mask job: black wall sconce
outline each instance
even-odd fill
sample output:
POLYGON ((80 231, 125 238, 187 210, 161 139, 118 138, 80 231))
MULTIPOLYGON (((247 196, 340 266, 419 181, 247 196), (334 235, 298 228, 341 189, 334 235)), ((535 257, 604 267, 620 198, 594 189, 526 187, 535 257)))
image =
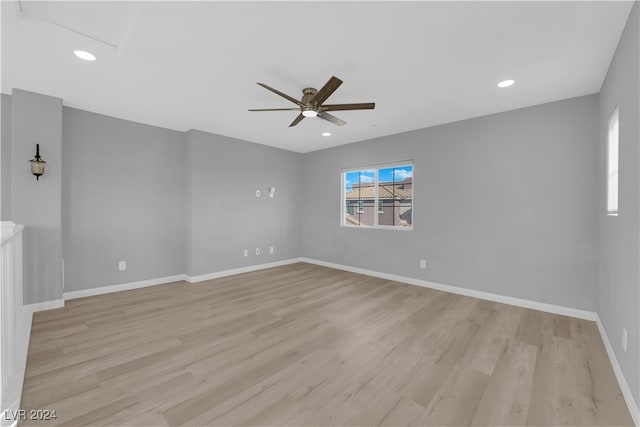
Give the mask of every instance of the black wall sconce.
POLYGON ((41 159, 39 151, 39 144, 36 144, 36 154, 34 159, 30 160, 31 166, 31 172, 35 177, 38 182, 40 176, 44 174, 45 170, 45 161, 41 159))

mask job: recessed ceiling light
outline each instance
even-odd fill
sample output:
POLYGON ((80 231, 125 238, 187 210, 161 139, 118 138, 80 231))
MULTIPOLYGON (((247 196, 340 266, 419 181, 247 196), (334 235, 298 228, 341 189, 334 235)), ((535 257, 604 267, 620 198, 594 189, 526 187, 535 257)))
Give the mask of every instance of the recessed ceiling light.
POLYGON ((74 53, 77 57, 87 61, 95 61, 96 59, 95 55, 92 54, 88 52, 80 50, 75 50, 74 53))
POLYGON ((331 136, 331 133, 329 132, 324 132, 323 131, 322 136, 326 137, 331 136))
POLYGON ((515 82, 514 80, 510 79, 506 80, 505 80, 498 83, 497 86, 501 88, 504 88, 512 86, 515 82))

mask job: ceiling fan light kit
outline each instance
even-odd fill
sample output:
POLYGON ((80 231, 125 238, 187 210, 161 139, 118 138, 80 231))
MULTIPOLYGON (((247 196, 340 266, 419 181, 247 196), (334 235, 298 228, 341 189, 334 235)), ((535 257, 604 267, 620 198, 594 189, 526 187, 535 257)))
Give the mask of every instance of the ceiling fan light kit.
POLYGON ((310 87, 302 89, 303 95, 300 101, 273 88, 263 83, 256 83, 260 86, 292 102, 299 107, 296 108, 251 109, 248 111, 300 111, 300 113, 288 127, 295 126, 306 117, 317 117, 339 126, 346 124, 346 122, 334 116, 326 111, 339 111, 354 110, 375 109, 375 103, 359 103, 323 105, 328 98, 343 82, 334 76, 319 90, 310 87))
POLYGON ((319 114, 318 113, 313 107, 309 106, 307 107, 301 107, 302 112, 301 110, 303 116, 306 117, 315 117, 319 114))

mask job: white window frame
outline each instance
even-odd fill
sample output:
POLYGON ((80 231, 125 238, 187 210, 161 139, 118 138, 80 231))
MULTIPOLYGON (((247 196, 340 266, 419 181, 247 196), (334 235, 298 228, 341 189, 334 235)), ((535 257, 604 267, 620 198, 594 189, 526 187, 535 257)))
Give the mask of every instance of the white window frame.
POLYGON ((619 212, 619 172, 620 158, 619 154, 620 144, 620 127, 619 106, 616 106, 608 121, 606 151, 606 207, 608 216, 618 216, 619 212))
POLYGON ((363 165, 355 167, 343 168, 340 173, 341 177, 340 217, 340 226, 344 228, 355 229, 376 229, 389 230, 412 231, 415 219, 415 170, 414 159, 363 165), (383 225, 378 224, 378 218, 379 214, 377 206, 379 202, 378 195, 378 177, 379 169, 393 168, 403 166, 412 166, 412 218, 411 225, 406 227, 401 226, 383 225), (374 205, 374 226, 364 225, 350 225, 345 223, 345 209, 346 205, 345 192, 345 178, 347 173, 359 171, 374 171, 375 194, 374 205))

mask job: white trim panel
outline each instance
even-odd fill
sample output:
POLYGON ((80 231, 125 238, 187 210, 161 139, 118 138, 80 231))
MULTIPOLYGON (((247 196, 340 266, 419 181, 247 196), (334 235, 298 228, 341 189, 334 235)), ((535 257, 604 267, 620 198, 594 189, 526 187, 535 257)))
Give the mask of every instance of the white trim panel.
POLYGON ((346 271, 405 283, 471 297, 517 306, 572 317, 593 321, 597 320, 597 313, 590 311, 561 306, 545 303, 524 299, 512 297, 476 290, 433 282, 409 277, 379 272, 371 270, 337 264, 328 262, 305 258, 300 258, 300 261, 346 271))
POLYGON ((632 394, 629 386, 625 378, 621 368, 618 362, 614 351, 609 340, 601 320, 597 314, 596 317, 596 322, 607 353, 622 393, 630 413, 636 426, 640 426, 640 412, 632 394))
POLYGON ((18 342, 14 349, 17 364, 15 374, 16 381, 11 382, 9 390, 5 390, 4 394, 8 401, 13 403, 8 404, 0 414, 0 426, 5 427, 16 427, 18 421, 16 418, 20 408, 21 398, 24 381, 32 321, 32 313, 28 311, 27 306, 25 306, 25 310, 22 314, 18 328, 19 333, 17 337, 18 342))
POLYGON ((64 300, 67 300, 86 297, 123 291, 147 287, 174 282, 187 280, 188 275, 182 274, 170 276, 140 281, 94 288, 74 291, 64 292, 64 300))
POLYGON ((186 280, 190 283, 195 283, 244 273, 287 265, 299 262, 303 262, 303 258, 295 258, 286 260, 269 263, 255 265, 233 269, 226 270, 202 275, 192 276, 187 276, 186 280))
POLYGON ((42 302, 38 303, 28 304, 24 306, 27 311, 32 313, 47 310, 59 308, 64 307, 64 299, 57 299, 59 300, 54 300, 42 302))

